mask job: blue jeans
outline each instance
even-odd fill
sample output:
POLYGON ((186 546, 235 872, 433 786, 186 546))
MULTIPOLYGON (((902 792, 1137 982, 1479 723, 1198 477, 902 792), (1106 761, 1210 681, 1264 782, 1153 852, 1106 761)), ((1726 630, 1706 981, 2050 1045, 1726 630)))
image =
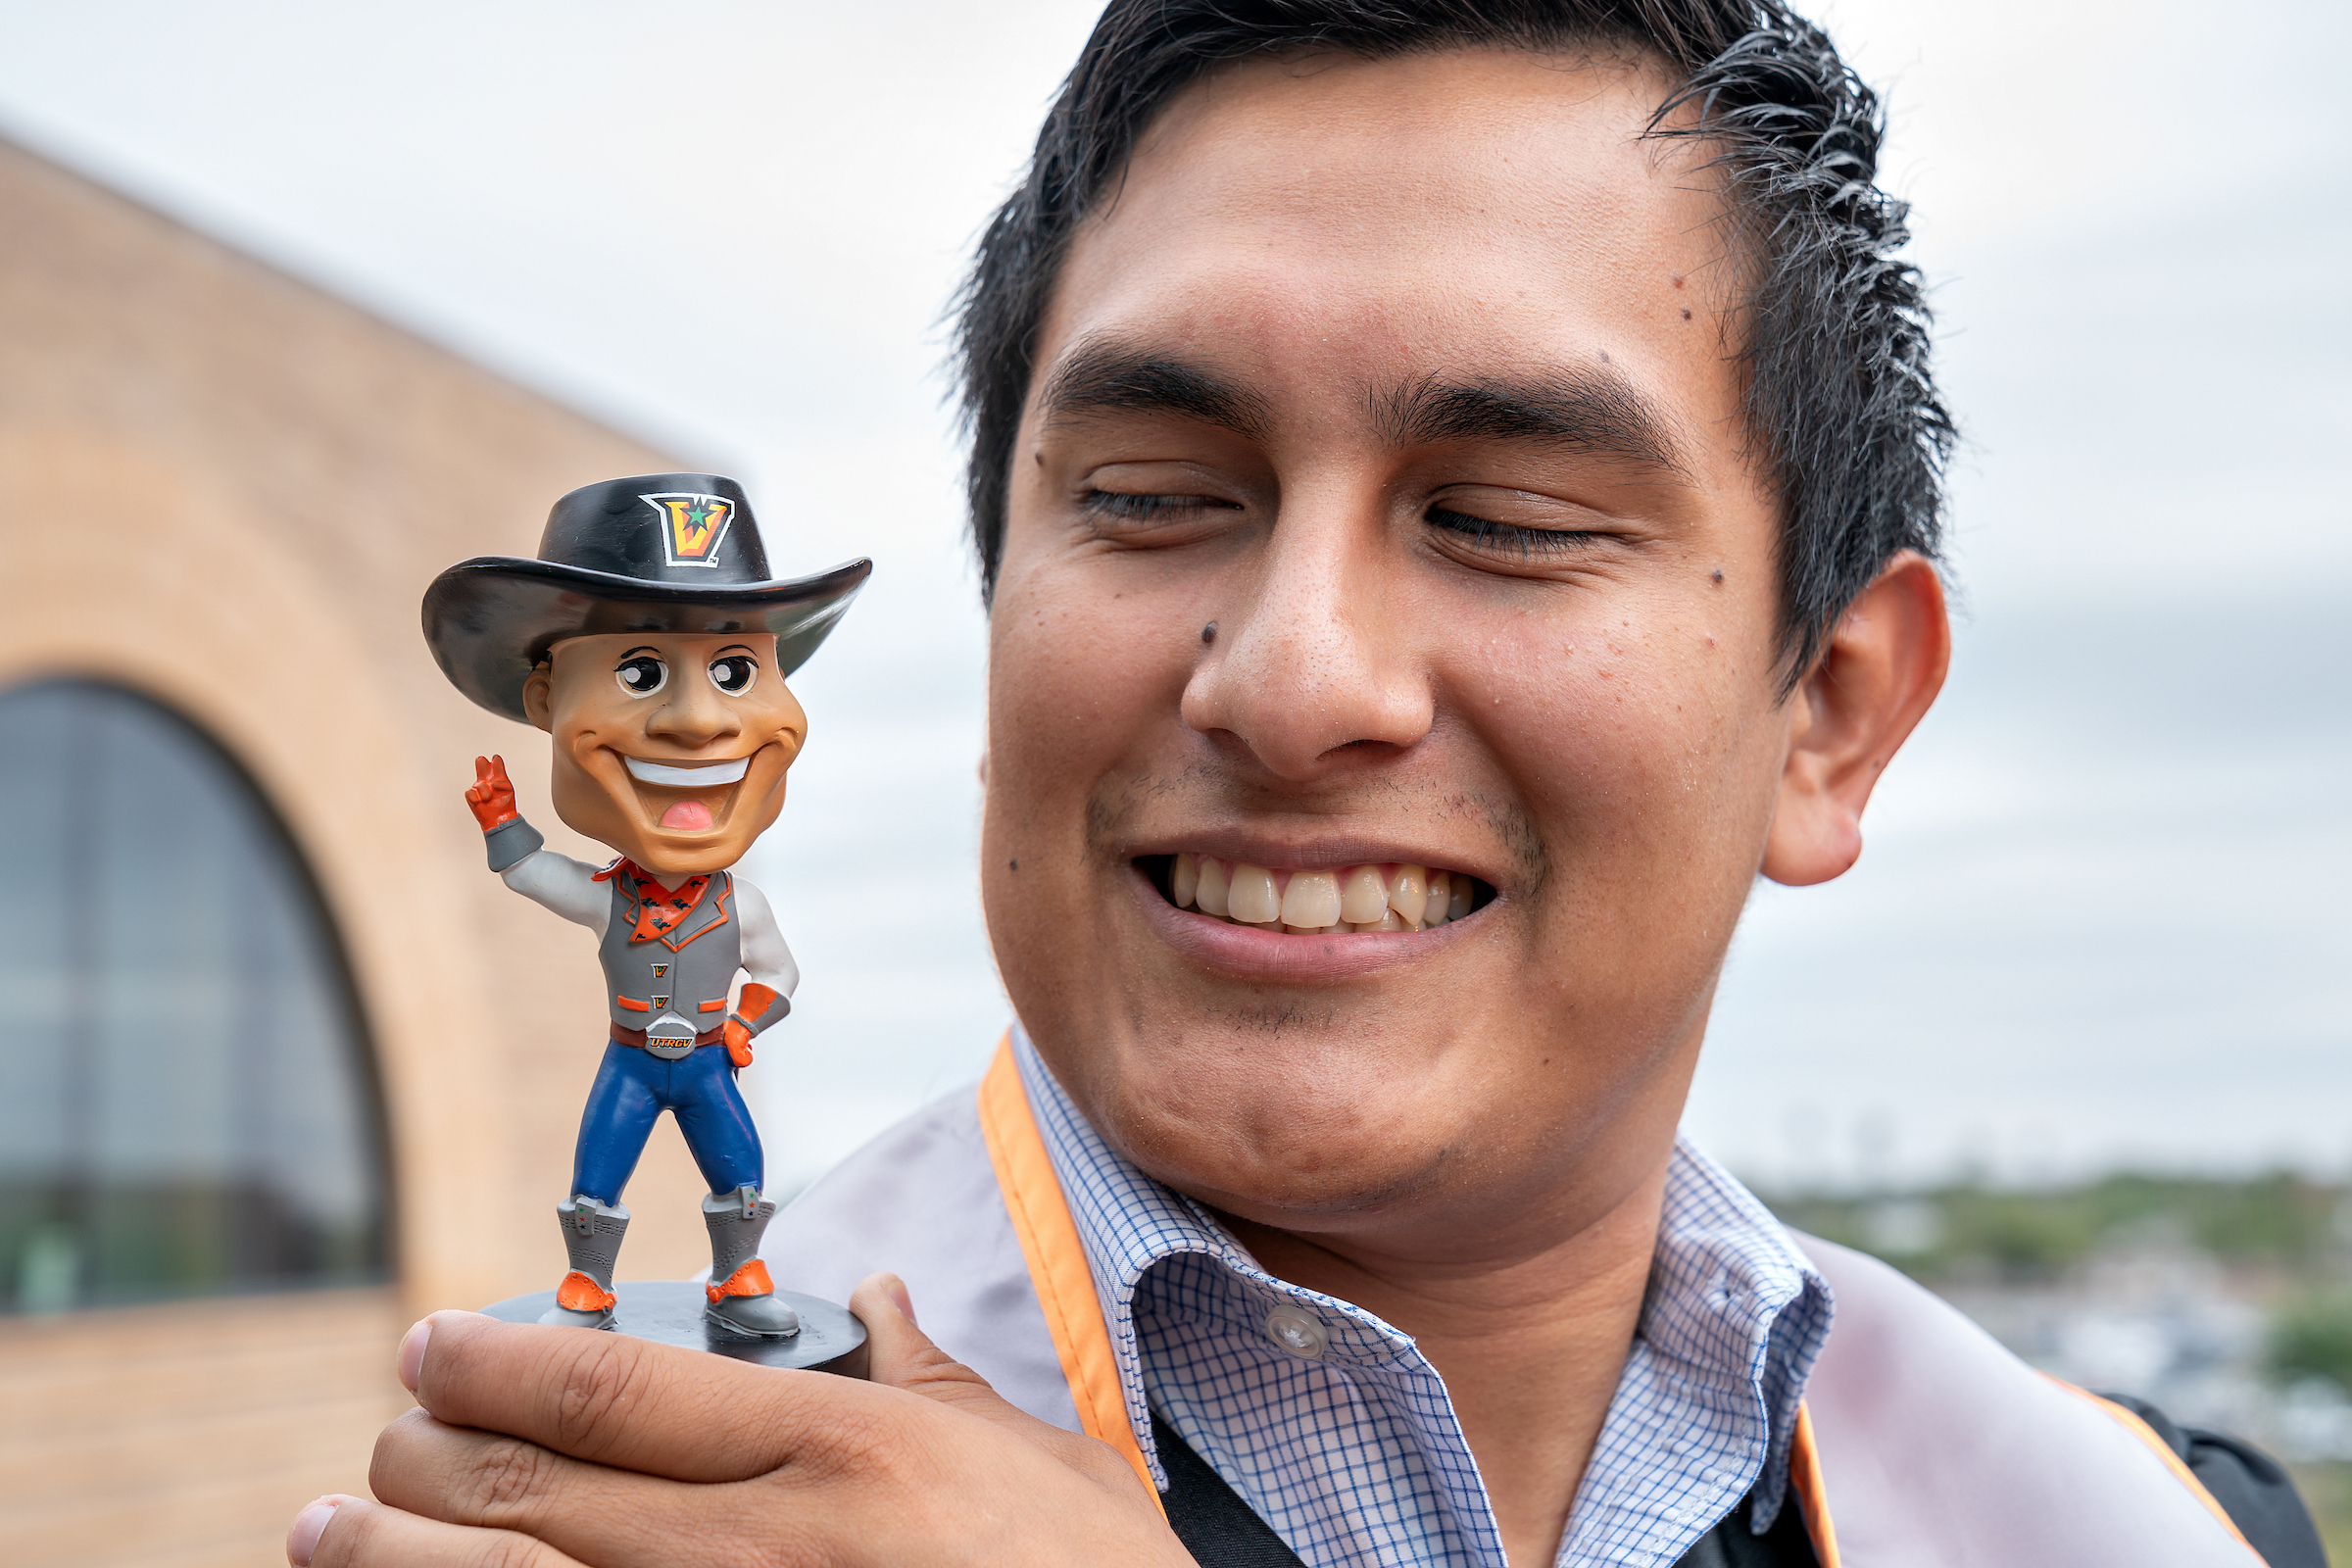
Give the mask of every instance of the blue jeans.
POLYGON ((570 1193, 617 1205, 661 1111, 670 1110, 710 1192, 723 1193, 763 1183, 763 1159, 758 1133, 738 1087, 725 1045, 700 1046, 683 1058, 666 1061, 637 1048, 609 1043, 581 1119, 570 1193))

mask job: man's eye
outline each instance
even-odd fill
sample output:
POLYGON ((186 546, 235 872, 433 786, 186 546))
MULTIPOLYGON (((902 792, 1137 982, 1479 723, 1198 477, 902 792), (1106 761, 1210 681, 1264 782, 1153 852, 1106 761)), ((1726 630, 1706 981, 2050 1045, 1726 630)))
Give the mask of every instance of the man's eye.
POLYGON ((663 661, 652 656, 638 656, 623 661, 615 667, 615 677, 622 690, 634 696, 646 696, 660 691, 666 682, 667 669, 663 661))
POLYGON ((1088 490, 1081 499, 1081 507, 1100 515, 1128 520, 1172 520, 1203 510, 1213 504, 1204 497, 1187 495, 1140 494, 1088 490))
POLYGON ((1527 558, 1539 554, 1568 552, 1589 548, 1603 535, 1592 531, 1541 528, 1501 522, 1434 506, 1424 516, 1428 524, 1466 538, 1477 547, 1497 552, 1511 552, 1527 558))
POLYGON ((709 667, 709 675, 714 687, 728 695, 740 695, 751 689, 757 677, 759 668, 756 661, 748 656, 729 656, 715 661, 709 667))

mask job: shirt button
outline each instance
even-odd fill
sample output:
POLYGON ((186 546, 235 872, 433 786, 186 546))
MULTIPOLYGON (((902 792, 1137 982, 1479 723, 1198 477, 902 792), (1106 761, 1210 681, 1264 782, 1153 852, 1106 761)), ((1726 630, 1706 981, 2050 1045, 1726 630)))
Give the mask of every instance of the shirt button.
POLYGON ((1327 1331, 1320 1322, 1303 1312, 1290 1307, 1275 1307, 1266 1318, 1266 1332, 1277 1347, 1290 1353, 1307 1359, 1319 1358, 1328 1345, 1327 1331))

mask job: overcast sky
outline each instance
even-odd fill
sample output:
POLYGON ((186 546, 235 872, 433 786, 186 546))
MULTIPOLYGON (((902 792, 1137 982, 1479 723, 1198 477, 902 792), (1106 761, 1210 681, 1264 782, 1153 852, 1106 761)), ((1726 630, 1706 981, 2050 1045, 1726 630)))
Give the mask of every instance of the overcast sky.
MULTIPOLYGON (((2352 54, 2352 6, 2264 0, 2233 6, 1848 0, 1819 13, 1893 109, 1886 180, 1917 203, 1915 254, 1935 286, 1945 382, 1966 433, 1951 514, 1964 619, 1948 693, 1879 790, 1862 865, 1826 889, 1760 890, 1735 950, 1688 1126, 1742 1171, 1775 1179, 1918 1178, 1973 1167, 2024 1179, 2126 1162, 2239 1169, 2280 1158, 2334 1171, 2352 1164, 2352 612, 2351 157, 2334 65, 2352 54)), ((978 918, 974 874, 983 630, 964 558, 938 323, 972 235, 1014 173, 1093 5, 561 0, 0 1, 0 130, 558 397, 749 483, 781 571, 872 554, 875 583, 797 685, 814 724, 790 809, 754 861, 808 972, 788 1065, 766 1058, 751 1073, 779 1179, 803 1177, 925 1099, 976 1074, 1005 1015, 978 918)))

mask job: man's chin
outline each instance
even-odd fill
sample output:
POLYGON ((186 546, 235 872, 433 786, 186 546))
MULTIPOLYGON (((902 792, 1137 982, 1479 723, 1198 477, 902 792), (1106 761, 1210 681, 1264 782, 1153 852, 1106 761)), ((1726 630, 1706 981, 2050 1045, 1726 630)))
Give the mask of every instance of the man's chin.
POLYGON ((1154 1179, 1217 1207, 1270 1225, 1376 1213, 1433 1191, 1452 1164, 1447 1155, 1457 1101, 1430 1093, 1429 1073, 1386 1074, 1340 1048, 1288 1054, 1281 1040, 1253 1034, 1248 1054, 1237 1054, 1233 1040, 1201 1040, 1170 1052, 1163 1038, 1147 1061, 1121 1062, 1073 1091, 1092 1122, 1118 1151, 1154 1179))

